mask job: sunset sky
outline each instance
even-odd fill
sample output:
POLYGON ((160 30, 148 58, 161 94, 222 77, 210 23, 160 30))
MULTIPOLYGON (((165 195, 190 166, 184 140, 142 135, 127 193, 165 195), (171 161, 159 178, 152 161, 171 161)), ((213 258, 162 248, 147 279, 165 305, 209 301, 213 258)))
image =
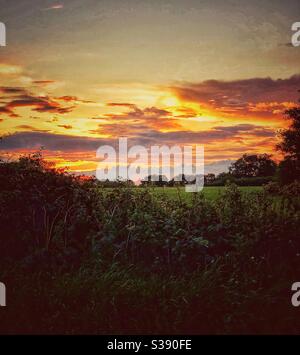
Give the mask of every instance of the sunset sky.
POLYGON ((7 31, 7 47, 0 47, 0 132, 6 137, 0 141, 0 155, 12 158, 44 147, 44 155, 59 167, 67 167, 72 171, 90 173, 94 171, 97 163, 96 150, 101 144, 111 144, 121 136, 127 136, 132 144, 152 145, 199 144, 205 147, 206 172, 220 172, 244 153, 269 153, 279 158, 274 149, 276 142, 276 132, 287 124, 283 117, 283 111, 298 102, 300 85, 300 47, 291 46, 292 24, 300 20, 300 0, 294 0, 105 0, 66 0, 62 1, 28 0, 7 1, 0 0, 0 22, 5 23, 7 31))

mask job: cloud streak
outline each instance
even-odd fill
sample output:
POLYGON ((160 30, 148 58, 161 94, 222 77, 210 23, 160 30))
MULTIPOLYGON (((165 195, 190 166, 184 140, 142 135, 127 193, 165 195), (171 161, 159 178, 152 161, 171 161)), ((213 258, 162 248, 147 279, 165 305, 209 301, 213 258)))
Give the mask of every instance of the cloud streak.
POLYGON ((64 5, 62 4, 57 4, 53 5, 47 8, 44 8, 45 11, 58 10, 60 10, 64 8, 64 5))
POLYGON ((180 100, 196 103, 203 107, 219 113, 231 115, 238 115, 241 117, 258 117, 269 118, 279 114, 296 103, 299 97, 300 81, 300 75, 294 75, 287 79, 255 78, 242 80, 228 81, 210 80, 199 83, 176 85, 169 88, 180 100))
MULTIPOLYGON (((130 137, 129 141, 130 145, 141 144, 148 147, 155 144, 163 145, 164 144, 172 145, 177 144, 181 145, 188 144, 208 144, 228 141, 243 137, 264 138, 272 138, 275 134, 272 130, 253 125, 246 125, 242 124, 237 126, 225 127, 219 126, 209 130, 198 132, 184 131, 162 132, 155 130, 144 130, 143 127, 130 137)), ((109 144, 115 146, 119 136, 108 138, 97 138, 36 132, 18 132, 2 138, 0 150, 33 149, 37 149, 44 146, 46 150, 60 151, 96 151, 99 146, 109 144)), ((65 128, 69 127, 61 126, 65 128)))
MULTIPOLYGON (((113 122, 119 122, 120 126, 126 125, 128 129, 128 135, 131 129, 135 130, 134 126, 137 125, 143 127, 143 129, 150 129, 173 130, 178 130, 182 128, 178 121, 171 112, 166 110, 155 107, 149 107, 141 109, 134 104, 126 103, 109 103, 108 106, 111 107, 116 107, 116 106, 129 108, 129 111, 117 115, 115 114, 107 114, 102 117, 109 120, 113 122)), ((123 127, 123 134, 126 127, 123 127)))
POLYGON ((74 108, 74 106, 63 106, 56 100, 48 96, 39 96, 29 93, 25 88, 15 87, 0 87, 0 93, 9 96, 2 96, 1 99, 6 100, 6 103, 0 107, 0 113, 7 115, 14 118, 20 117, 15 111, 15 109, 24 107, 28 107, 37 112, 42 113, 50 113, 65 114, 71 112, 74 108))

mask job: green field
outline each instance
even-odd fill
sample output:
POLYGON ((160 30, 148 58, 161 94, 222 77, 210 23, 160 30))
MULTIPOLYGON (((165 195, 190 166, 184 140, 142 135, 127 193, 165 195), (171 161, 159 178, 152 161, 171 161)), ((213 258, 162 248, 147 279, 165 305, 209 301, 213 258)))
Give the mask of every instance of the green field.
MULTIPOLYGON (((184 201, 192 199, 193 193, 189 193, 185 192, 185 188, 183 187, 155 187, 150 190, 152 190, 154 194, 160 195, 164 195, 173 199, 180 199, 184 201)), ((210 200, 214 200, 221 194, 224 189, 224 187, 204 187, 203 191, 200 193, 203 193, 205 197, 206 198, 210 200)), ((262 191, 262 187, 258 186, 251 186, 247 187, 239 187, 240 190, 244 193, 258 192, 262 191)))

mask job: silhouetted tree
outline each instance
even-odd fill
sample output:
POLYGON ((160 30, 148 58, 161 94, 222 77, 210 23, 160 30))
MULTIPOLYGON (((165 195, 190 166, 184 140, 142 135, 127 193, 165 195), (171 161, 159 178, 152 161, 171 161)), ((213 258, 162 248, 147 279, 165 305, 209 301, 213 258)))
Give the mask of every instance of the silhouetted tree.
POLYGON ((143 186, 147 186, 148 185, 161 187, 162 186, 167 186, 168 184, 168 178, 164 175, 148 175, 148 176, 144 178, 141 182, 142 187, 143 186))
POLYGON ((291 120, 291 124, 289 128, 281 131, 280 134, 282 141, 277 145, 277 149, 281 151, 285 154, 284 160, 279 164, 279 179, 282 184, 286 184, 291 183, 296 180, 300 180, 300 106, 287 110, 285 113, 287 119, 291 120))
POLYGON ((208 185, 214 182, 216 178, 215 175, 215 174, 210 173, 206 175, 205 176, 204 178, 205 184, 209 184, 208 185))
POLYGON ((253 177, 263 177, 272 176, 275 174, 277 166, 275 162, 269 157, 271 156, 267 154, 255 155, 251 155, 245 154, 239 159, 233 163, 229 169, 230 174, 236 178, 253 177))

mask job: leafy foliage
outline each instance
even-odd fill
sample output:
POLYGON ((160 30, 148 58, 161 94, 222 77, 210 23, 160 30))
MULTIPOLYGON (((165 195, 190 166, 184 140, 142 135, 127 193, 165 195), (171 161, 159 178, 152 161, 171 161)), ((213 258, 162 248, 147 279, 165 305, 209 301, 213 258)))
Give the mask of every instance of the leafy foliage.
POLYGON ((280 163, 279 168, 279 177, 282 184, 287 184, 291 183, 296 180, 300 181, 300 108, 299 106, 286 111, 286 116, 291 122, 290 127, 280 133, 282 139, 281 143, 277 145, 278 150, 281 150, 285 155, 284 160, 280 163))
POLYGON ((300 242, 299 236, 300 224, 299 201, 288 195, 277 201, 267 192, 243 194, 234 184, 228 185, 215 201, 207 201, 202 194, 195 194, 189 203, 183 200, 174 200, 154 194, 148 189, 123 188, 104 189, 60 171, 56 171, 38 156, 22 157, 18 162, 0 163, 1 190, 0 195, 0 225, 1 229, 0 246, 1 280, 7 284, 12 293, 13 304, 1 320, 1 332, 44 333, 181 333, 288 332, 294 332, 300 322, 288 303, 290 284, 296 279, 299 268, 300 242), (17 315, 20 322, 15 322, 17 315))
POLYGON ((252 155, 244 154, 242 157, 232 164, 229 170, 230 173, 233 177, 238 178, 261 177, 266 177, 273 176, 276 171, 276 163, 271 159, 269 155, 265 154, 259 155, 252 155))

